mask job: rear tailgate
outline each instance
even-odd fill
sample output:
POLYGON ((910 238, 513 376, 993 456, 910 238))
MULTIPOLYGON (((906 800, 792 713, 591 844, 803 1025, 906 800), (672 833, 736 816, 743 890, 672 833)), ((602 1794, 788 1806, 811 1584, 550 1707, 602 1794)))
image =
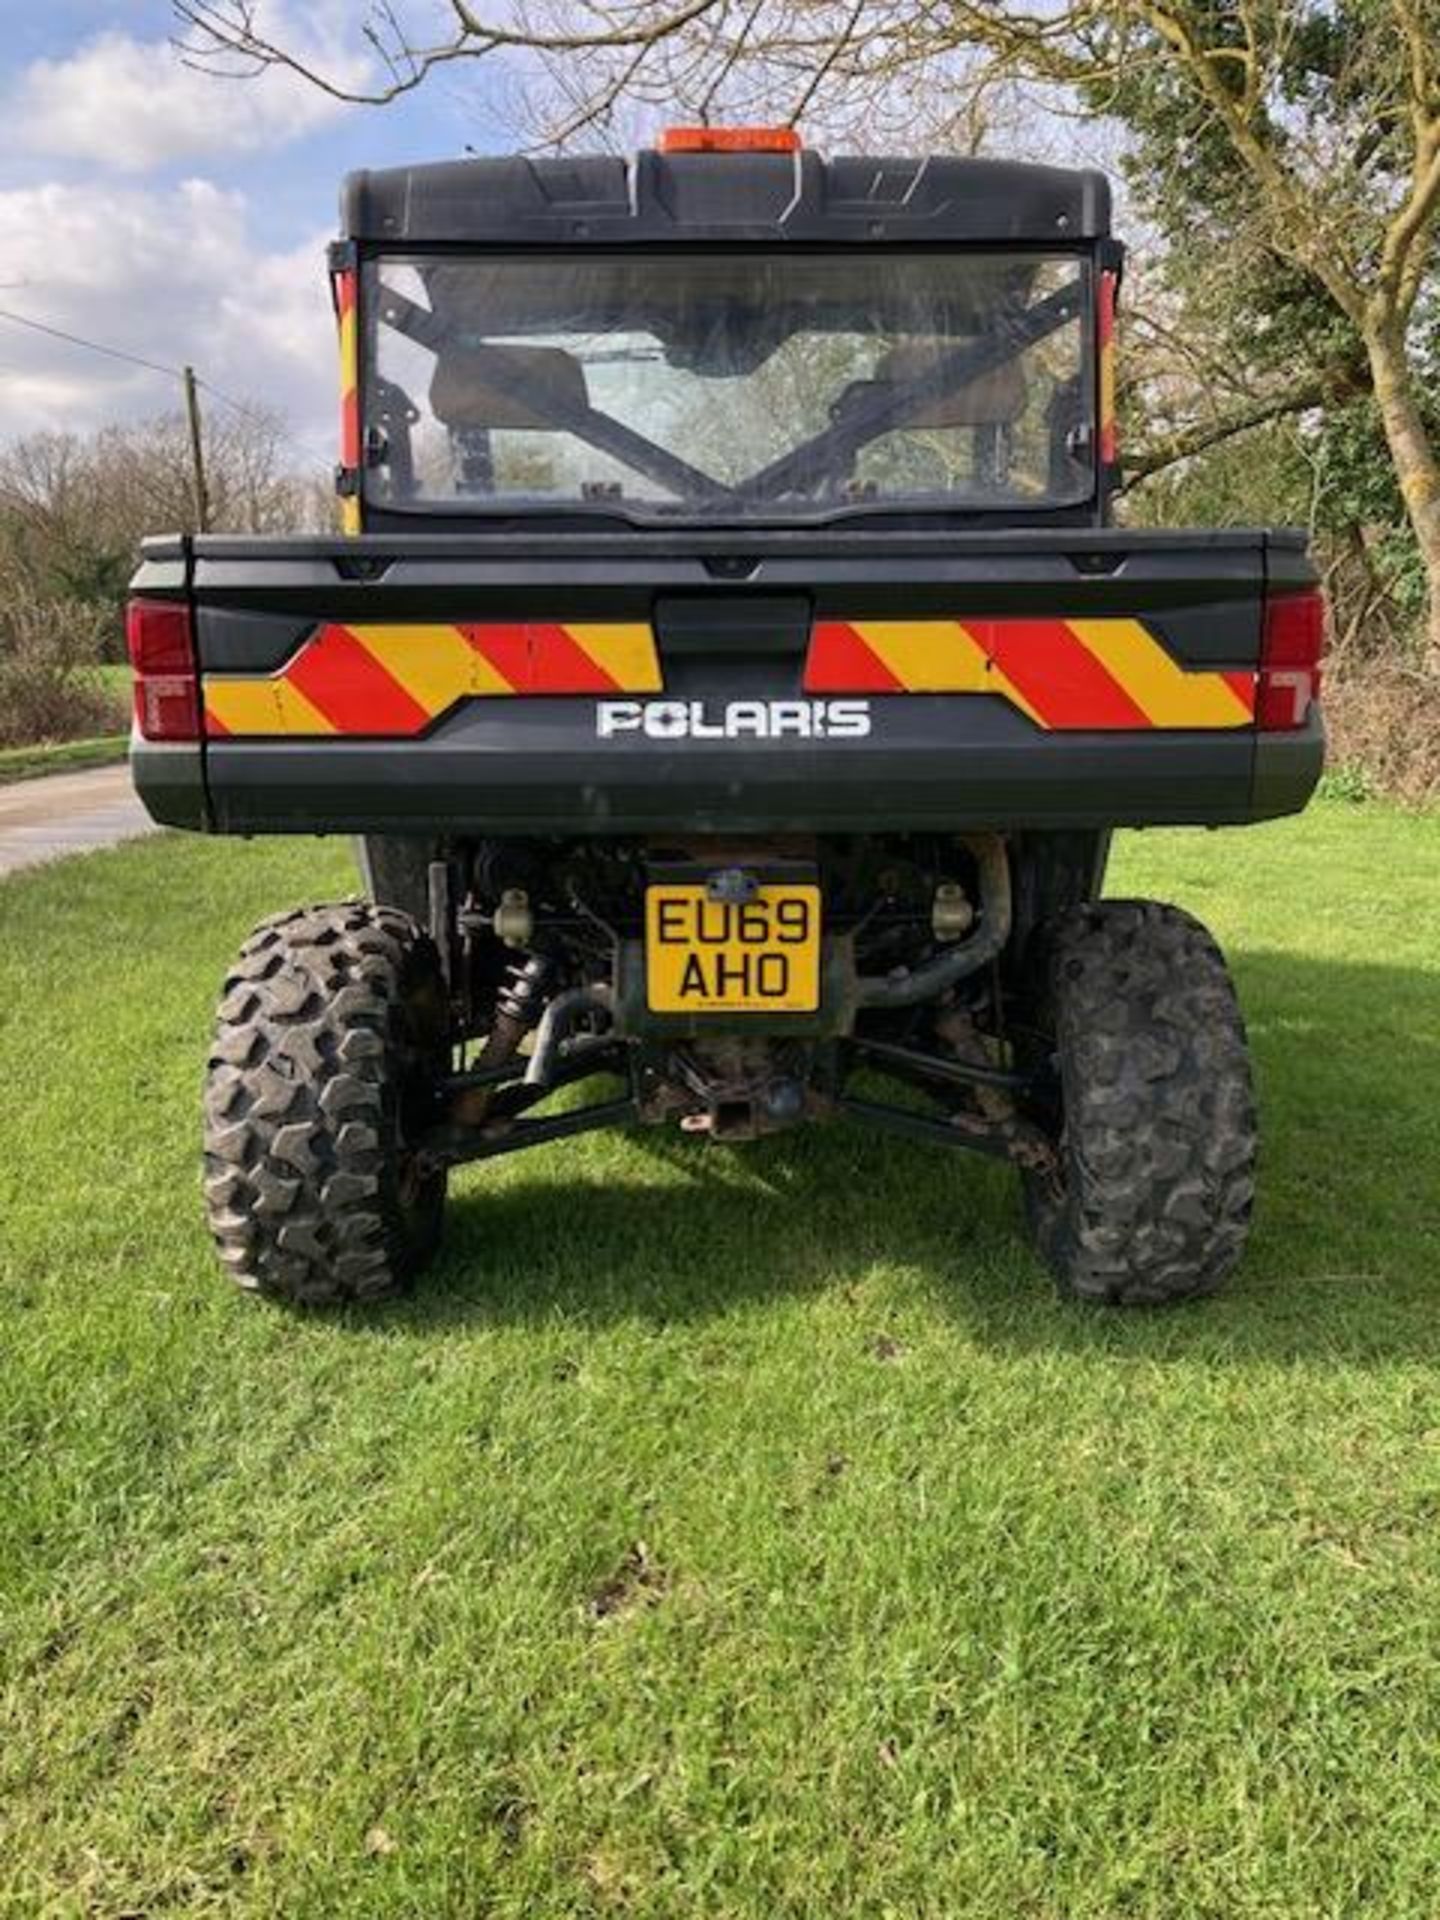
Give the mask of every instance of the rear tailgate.
POLYGON ((1317 779, 1323 750, 1318 714, 1294 733, 1257 735, 1252 718, 1265 595, 1312 582, 1300 535, 1257 531, 1029 530, 938 535, 738 534, 695 535, 375 536, 352 540, 206 538, 150 543, 134 589, 142 596, 191 598, 202 678, 206 737, 198 749, 136 744, 136 782, 156 817, 233 832, 652 832, 658 829, 785 831, 1235 822, 1298 809, 1317 779))

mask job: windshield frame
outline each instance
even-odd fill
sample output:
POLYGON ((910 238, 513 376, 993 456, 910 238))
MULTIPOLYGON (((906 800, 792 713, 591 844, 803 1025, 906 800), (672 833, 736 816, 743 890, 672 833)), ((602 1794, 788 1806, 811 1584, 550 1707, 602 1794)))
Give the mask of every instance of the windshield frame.
MULTIPOLYGON (((605 259, 648 260, 685 255, 761 258, 843 257, 847 248, 827 243, 681 243, 663 246, 598 245, 539 249, 520 246, 367 245, 361 252, 358 297, 362 466, 358 478, 368 527, 397 527, 416 522, 435 532, 489 527, 622 528, 683 534, 693 529, 751 530, 820 527, 859 521, 878 526, 924 528, 1092 523, 1104 512, 1104 480, 1098 418, 1100 395, 1096 294, 1103 262, 1094 241, 986 241, 974 244, 898 245, 882 251, 902 260, 1030 256, 1074 265, 1074 311, 1079 332, 1077 373, 1084 445, 1075 461, 1084 471, 1073 492, 987 502, 960 495, 913 493, 811 503, 770 500, 726 508, 763 474, 751 474, 738 488, 717 480, 709 497, 658 507, 639 497, 605 498, 467 494, 432 498, 398 498, 374 485, 373 431, 383 416, 379 352, 382 275, 388 265, 412 266, 420 260, 485 262, 605 259)), ((782 466, 823 437, 818 434, 772 465, 782 466)), ((863 250, 870 259, 882 249, 863 250)))

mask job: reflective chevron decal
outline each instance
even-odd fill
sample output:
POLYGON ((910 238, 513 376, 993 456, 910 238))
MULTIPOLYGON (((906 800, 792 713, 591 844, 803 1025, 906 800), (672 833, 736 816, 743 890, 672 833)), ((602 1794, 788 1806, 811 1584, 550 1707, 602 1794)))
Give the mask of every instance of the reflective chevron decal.
POLYGON ((326 624, 315 630, 280 671, 270 675, 207 674, 204 681, 206 730, 216 736, 275 737, 354 735, 404 737, 417 735, 462 699, 524 695, 600 695, 659 692, 662 684, 652 627, 645 623, 489 623, 471 624, 326 624))
MULTIPOLYGON (((340 464, 343 471, 357 484, 361 470, 361 452, 357 302, 358 272, 353 266, 339 270, 332 278, 337 323, 340 369, 340 464)), ((339 500, 342 530, 347 536, 361 532, 361 507, 358 493, 344 493, 339 500)))
POLYGON ((1099 457, 1106 466, 1115 466, 1118 458, 1116 417, 1115 320, 1118 277, 1114 271, 1104 271, 1099 276, 1097 290, 1097 343, 1099 363, 1098 394, 1099 438, 1099 457))
MULTIPOLYGON (((204 682, 207 732, 216 737, 417 736, 462 700, 513 696, 651 694, 664 690, 653 630, 648 623, 491 622, 454 624, 324 624, 315 630, 281 669, 268 675, 209 673, 204 682)), ((809 695, 926 693, 999 696, 1044 730, 1239 729, 1253 724, 1255 674, 1185 669, 1141 621, 1132 618, 1040 619, 1006 617, 968 620, 819 621, 813 629, 802 688, 809 695)))
POLYGON ((998 695, 1045 730, 1232 729, 1253 724, 1255 673, 1185 669, 1141 621, 1132 618, 1044 619, 1006 617, 963 620, 819 621, 813 629, 804 682, 807 694, 945 693, 998 695))

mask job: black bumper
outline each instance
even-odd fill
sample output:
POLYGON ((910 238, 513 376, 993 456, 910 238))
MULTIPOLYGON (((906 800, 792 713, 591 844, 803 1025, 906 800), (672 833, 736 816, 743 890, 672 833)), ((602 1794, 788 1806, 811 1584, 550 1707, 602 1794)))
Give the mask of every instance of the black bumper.
POLYGON ((913 696, 876 703, 875 731, 866 739, 662 743, 636 738, 596 741, 590 700, 518 700, 472 704, 426 740, 215 741, 201 750, 136 746, 131 755, 136 786, 153 818, 165 824, 231 833, 476 834, 550 836, 678 831, 772 833, 1238 824, 1297 812, 1311 796, 1323 764, 1324 740, 1318 715, 1296 733, 1208 732, 1042 733, 998 703, 913 696))

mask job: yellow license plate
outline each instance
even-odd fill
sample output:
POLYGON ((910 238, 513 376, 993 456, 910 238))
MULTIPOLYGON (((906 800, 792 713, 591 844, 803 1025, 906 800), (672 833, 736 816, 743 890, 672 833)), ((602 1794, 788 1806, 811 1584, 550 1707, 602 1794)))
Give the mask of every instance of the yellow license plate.
POLYGON ((658 1013, 815 1012, 820 998, 820 888, 814 884, 762 885, 746 903, 712 901, 704 885, 670 884, 649 887, 646 897, 646 947, 648 1006, 658 1013))

